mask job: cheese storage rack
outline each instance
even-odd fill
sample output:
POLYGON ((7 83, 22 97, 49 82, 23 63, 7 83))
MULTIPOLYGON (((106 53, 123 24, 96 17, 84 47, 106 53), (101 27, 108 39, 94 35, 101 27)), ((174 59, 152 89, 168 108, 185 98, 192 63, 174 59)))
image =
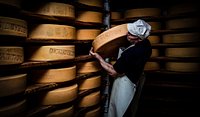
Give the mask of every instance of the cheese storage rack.
MULTIPOLYGON (((95 59, 88 54, 90 47, 91 47, 92 39, 78 40, 77 41, 75 36, 68 40, 60 39, 57 40, 52 38, 46 39, 39 39, 42 37, 35 39, 30 39, 31 24, 38 24, 67 25, 79 28, 100 29, 102 32, 107 26, 101 22, 92 22, 76 21, 76 18, 70 16, 64 17, 45 15, 40 14, 29 11, 35 4, 40 3, 44 3, 48 2, 57 3, 57 5, 61 5, 60 7, 54 7, 58 14, 64 12, 60 11, 62 4, 66 4, 70 6, 67 10, 72 12, 71 6, 73 6, 75 11, 82 10, 97 12, 104 14, 106 12, 103 6, 93 6, 76 1, 72 1, 48 0, 42 2, 40 1, 22 1, 19 4, 17 0, 15 1, 0 1, 2 11, 1 12, 1 17, 10 18, 15 20, 19 20, 26 21, 27 25, 16 27, 19 26, 11 21, 10 26, 12 29, 12 24, 15 26, 13 30, 17 32, 15 33, 1 33, 1 48, 6 47, 14 46, 24 47, 24 53, 22 52, 18 55, 14 56, 20 56, 20 62, 7 65, 2 61, 0 66, 2 79, 7 76, 18 74, 26 74, 26 78, 33 70, 57 69, 61 68, 70 67, 78 64, 78 63, 95 61, 95 59), (47 45, 52 45, 56 46, 65 45, 71 45, 75 46, 75 57, 67 59, 51 61, 29 61, 23 54, 27 51, 29 47, 34 46, 44 46, 47 45), (19 33, 24 33, 24 35, 16 34, 19 33), (7 13, 4 11, 7 10, 7 13)), ((88 106, 83 105, 73 110, 73 115, 71 112, 72 105, 78 105, 82 98, 89 100, 86 98, 91 98, 90 95, 96 92, 100 92, 102 89, 101 85, 97 87, 90 89, 84 90, 78 93, 76 98, 68 102, 64 102, 64 104, 54 104, 46 105, 44 104, 50 102, 44 102, 42 106, 35 105, 36 98, 42 94, 42 92, 51 91, 52 95, 54 90, 68 86, 72 86, 76 84, 80 81, 101 75, 102 70, 98 70, 98 71, 81 74, 76 74, 76 76, 73 80, 66 82, 35 83, 31 83, 28 78, 23 82, 26 87, 24 90, 18 91, 16 95, 1 96, 1 105, 0 110, 1 116, 13 116, 12 114, 20 114, 15 116, 26 116, 28 117, 45 116, 50 113, 60 109, 63 109, 62 111, 55 112, 55 114, 62 115, 61 113, 69 113, 74 116, 84 116, 97 113, 97 116, 100 116, 101 107, 101 103, 99 103, 103 101, 103 96, 98 94, 99 101, 93 103, 96 104, 88 104, 88 106), (9 109, 9 106, 19 101, 19 100, 23 100, 23 102, 20 102, 20 109, 13 108, 9 109), (68 110, 65 110, 62 108, 68 108, 68 110)), ((54 34, 50 30, 45 34, 49 34, 47 36, 54 34)), ((1 28, 5 28, 10 25, 6 25, 1 24, 1 28)), ((64 34, 57 33, 61 39, 64 34)), ((42 28, 38 34, 44 33, 42 28)), ((1 57, 3 60, 3 55, 6 53, 1 53, 1 57)), ((48 5, 46 10, 50 10, 48 5)), ((45 9, 42 9, 43 12, 46 12, 45 9)), ((62 11, 67 9, 61 9, 62 11)), ((51 114, 48 116, 52 116, 51 114)))

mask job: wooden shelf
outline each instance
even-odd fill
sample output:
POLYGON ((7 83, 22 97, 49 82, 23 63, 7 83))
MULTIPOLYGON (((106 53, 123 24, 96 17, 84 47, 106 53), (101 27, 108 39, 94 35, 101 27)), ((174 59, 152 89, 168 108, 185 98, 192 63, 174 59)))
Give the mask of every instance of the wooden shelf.
POLYGON ((160 74, 165 75, 163 74, 172 75, 181 75, 179 76, 183 75, 187 75, 191 76, 189 75, 194 76, 200 76, 200 73, 198 72, 180 72, 170 71, 162 69, 158 70, 145 70, 145 73, 150 74, 160 74))
POLYGON ((161 56, 157 57, 151 57, 149 61, 160 61, 158 62, 162 61, 166 62, 170 61, 177 62, 200 62, 200 57, 172 57, 161 56))
POLYGON ((153 48, 158 47, 162 47, 167 48, 174 47, 178 48, 181 47, 179 48, 184 47, 200 47, 200 42, 196 43, 164 43, 152 44, 152 46, 153 48))
POLYGON ((104 9, 104 7, 91 6, 77 2, 75 2, 73 3, 76 9, 79 10, 86 10, 93 11, 102 12, 106 12, 104 9))

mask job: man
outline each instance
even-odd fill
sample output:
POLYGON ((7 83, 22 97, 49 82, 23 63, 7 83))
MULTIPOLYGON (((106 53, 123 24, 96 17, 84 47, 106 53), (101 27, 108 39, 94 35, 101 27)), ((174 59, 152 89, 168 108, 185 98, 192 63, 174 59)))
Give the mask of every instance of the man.
POLYGON ((143 73, 144 67, 144 66, 149 58, 150 58, 152 51, 151 45, 148 39, 147 39, 150 34, 151 28, 151 26, 143 20, 140 19, 132 23, 128 23, 127 26, 128 31, 127 34, 127 40, 131 43, 129 44, 131 45, 126 48, 120 48, 118 55, 118 59, 114 65, 112 65, 104 61, 104 60, 98 53, 94 53, 92 48, 91 47, 90 54, 91 55, 98 59, 101 65, 108 73, 111 76, 115 79, 113 83, 110 100, 108 115, 108 117, 120 117, 124 116, 130 117, 131 113, 129 113, 128 108, 134 96, 136 90, 136 86, 139 79, 143 73))

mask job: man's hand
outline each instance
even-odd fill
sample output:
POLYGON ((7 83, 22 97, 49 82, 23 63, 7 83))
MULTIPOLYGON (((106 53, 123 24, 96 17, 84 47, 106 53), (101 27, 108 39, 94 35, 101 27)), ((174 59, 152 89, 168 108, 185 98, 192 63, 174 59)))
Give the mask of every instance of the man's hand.
POLYGON ((102 58, 98 53, 93 52, 93 48, 92 46, 89 52, 90 53, 88 54, 93 56, 99 60, 103 59, 102 58))

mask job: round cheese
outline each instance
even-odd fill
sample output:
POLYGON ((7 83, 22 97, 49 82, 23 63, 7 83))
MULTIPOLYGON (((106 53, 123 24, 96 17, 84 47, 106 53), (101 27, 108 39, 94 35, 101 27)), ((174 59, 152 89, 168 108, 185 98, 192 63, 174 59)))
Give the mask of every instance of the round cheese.
POLYGON ((46 46, 34 46, 28 47, 27 52, 28 60, 35 61, 48 61, 65 60, 74 59, 75 57, 75 46, 73 45, 50 45, 46 46))
POLYGON ((94 40, 101 32, 101 30, 97 29, 78 29, 76 33, 77 34, 77 38, 75 39, 80 40, 94 40))
POLYGON ((94 41, 92 43, 93 49, 94 47, 94 52, 98 52, 103 58, 106 57, 110 57, 117 56, 118 50, 118 48, 123 46, 127 44, 128 43, 129 43, 127 39, 126 40, 126 36, 128 32, 127 28, 127 24, 123 24, 116 26, 105 31, 96 37, 94 41))
POLYGON ((166 48, 165 52, 165 56, 170 57, 200 57, 200 48, 194 47, 190 47, 186 48, 166 48))
POLYGON ((103 7, 103 1, 101 0, 77 0, 77 2, 90 6, 101 7, 103 7))
POLYGON ((87 62, 81 62, 77 63, 77 73, 88 73, 100 71, 102 68, 98 61, 91 61, 87 62))
POLYGON ((82 98, 79 103, 79 107, 87 107, 95 105, 99 103, 100 101, 100 91, 99 91, 92 93, 82 98))
POLYGON ((153 44, 160 43, 160 39, 161 40, 159 36, 154 36, 150 35, 148 38, 148 39, 152 45, 153 44))
POLYGON ((66 87, 58 88, 47 92, 42 94, 40 94, 39 98, 41 106, 42 105, 48 105, 61 104, 66 103, 72 101, 77 98, 78 92, 78 86, 79 85, 75 84, 74 85, 66 87))
POLYGON ((166 62, 165 67, 166 70, 180 72, 200 72, 200 63, 188 62, 166 62))
POLYGON ((84 117, 101 117, 101 108, 99 107, 96 109, 94 109, 89 111, 85 113, 84 117))
POLYGON ((122 17, 122 13, 120 12, 116 12, 112 11, 111 14, 111 20, 116 20, 124 18, 122 17))
POLYGON ((158 70, 160 69, 160 64, 157 62, 147 62, 145 65, 144 69, 145 71, 158 70))
POLYGON ((21 6, 21 0, 0 0, 0 4, 7 5, 18 8, 22 7, 21 6))
POLYGON ((14 18, 8 17, 6 17, 0 16, 0 35, 7 35, 16 36, 23 37, 27 37, 27 22, 24 20, 14 18))
POLYGON ((1 106, 0 109, 0 113, 1 117, 13 117, 20 114, 23 114, 21 113, 25 111, 27 107, 27 103, 25 99, 23 100, 18 102, 4 107, 1 106))
POLYGON ((0 79, 0 97, 3 97, 12 95, 24 92, 26 88, 26 83, 27 79, 26 81, 27 74, 19 74, 17 75, 5 76, 1 76, 0 79))
POLYGON ((138 8, 136 9, 130 9, 125 11, 124 16, 126 18, 140 17, 153 16, 160 16, 161 14, 161 10, 158 8, 138 8))
POLYGON ((61 68, 54 69, 40 70, 32 70, 30 73, 31 78, 33 82, 40 83, 48 83, 53 82, 60 83, 72 80, 76 78, 76 66, 71 66, 73 67, 61 68))
POLYGON ((179 19, 173 19, 166 21, 166 29, 177 29, 192 28, 199 28, 199 18, 183 18, 179 19))
POLYGON ((73 6, 69 4, 62 3, 52 2, 48 2, 46 3, 41 5, 37 8, 34 8, 38 10, 34 11, 32 11, 38 14, 40 14, 50 16, 62 17, 67 18, 75 18, 75 11, 74 6, 73 6))
POLYGON ((161 23, 159 22, 147 22, 150 26, 151 24, 151 29, 154 30, 160 30, 161 28, 161 23))
POLYGON ((57 110, 50 113, 45 116, 46 117, 73 117, 74 113, 74 106, 71 106, 71 107, 57 110))
POLYGON ((169 15, 176 15, 180 14, 193 13, 199 11, 199 8, 198 3, 194 3, 194 1, 190 2, 189 1, 187 2, 181 2, 178 4, 172 6, 168 8, 167 13, 169 15))
POLYGON ((163 43, 185 43, 196 42, 200 42, 199 38, 200 40, 200 34, 198 33, 179 33, 177 34, 167 34, 163 35, 163 43))
POLYGON ((159 55, 159 49, 152 49, 152 52, 151 57, 158 57, 159 55))
POLYGON ((31 39, 58 39, 62 40, 75 39, 76 35, 76 32, 75 27, 66 25, 49 24, 37 24, 39 25, 35 25, 31 26, 31 30, 29 31, 28 38, 31 39))
POLYGON ((102 23, 103 21, 103 13, 95 11, 77 11, 77 14, 76 21, 84 22, 93 23, 102 23))
POLYGON ((24 62, 24 51, 23 47, 11 46, 0 46, 0 65, 9 65, 20 64, 24 62))
POLYGON ((83 80, 80 80, 78 84, 79 86, 79 90, 86 90, 95 88, 100 87, 101 83, 101 76, 93 76, 95 77, 91 77, 83 80))

